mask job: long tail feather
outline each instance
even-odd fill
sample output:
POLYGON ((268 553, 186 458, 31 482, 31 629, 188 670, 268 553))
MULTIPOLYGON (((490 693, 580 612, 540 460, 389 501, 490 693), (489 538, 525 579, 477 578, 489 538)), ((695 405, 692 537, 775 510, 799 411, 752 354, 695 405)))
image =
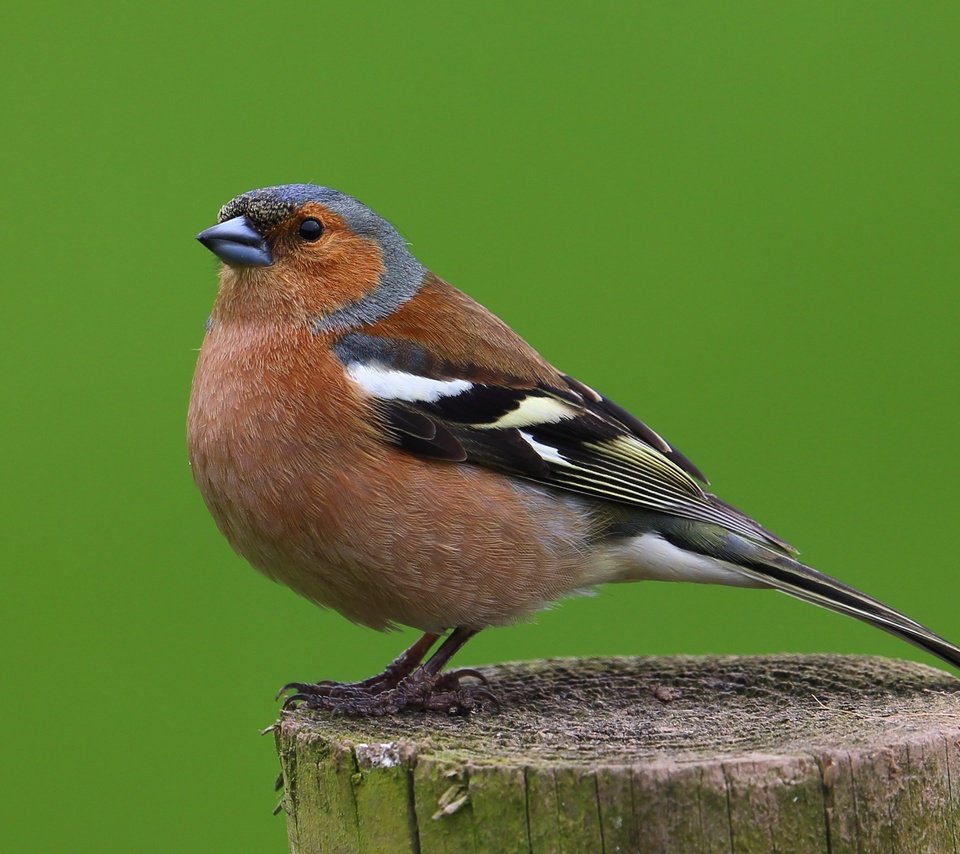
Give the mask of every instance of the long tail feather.
POLYGON ((856 618, 888 632, 921 648, 955 667, 960 668, 960 648, 892 608, 849 586, 793 559, 735 534, 731 534, 725 538, 720 557, 733 565, 746 576, 797 598, 856 618))

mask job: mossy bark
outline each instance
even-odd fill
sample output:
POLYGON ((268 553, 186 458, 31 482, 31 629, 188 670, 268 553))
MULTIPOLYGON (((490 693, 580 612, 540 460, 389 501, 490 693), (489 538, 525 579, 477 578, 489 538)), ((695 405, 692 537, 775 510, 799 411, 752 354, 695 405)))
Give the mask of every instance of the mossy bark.
POLYGON ((285 712, 276 729, 291 850, 297 852, 702 852, 940 852, 960 850, 960 681, 938 670, 908 662, 837 656, 779 656, 751 658, 628 658, 537 661, 484 668, 503 706, 464 717, 412 714, 376 719, 352 719, 302 711, 285 712))

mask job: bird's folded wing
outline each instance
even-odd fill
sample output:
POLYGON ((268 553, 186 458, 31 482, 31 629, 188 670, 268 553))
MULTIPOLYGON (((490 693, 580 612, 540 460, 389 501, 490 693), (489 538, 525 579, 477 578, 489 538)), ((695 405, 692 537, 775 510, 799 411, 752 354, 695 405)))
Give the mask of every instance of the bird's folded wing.
POLYGON ((556 383, 526 382, 483 368, 440 363, 415 342, 352 333, 333 346, 350 379, 372 398, 388 427, 389 439, 413 454, 455 462, 468 462, 582 494, 719 525, 787 551, 790 547, 755 521, 706 492, 697 480, 706 482, 701 472, 683 455, 652 430, 617 405, 572 378, 558 374, 556 383))

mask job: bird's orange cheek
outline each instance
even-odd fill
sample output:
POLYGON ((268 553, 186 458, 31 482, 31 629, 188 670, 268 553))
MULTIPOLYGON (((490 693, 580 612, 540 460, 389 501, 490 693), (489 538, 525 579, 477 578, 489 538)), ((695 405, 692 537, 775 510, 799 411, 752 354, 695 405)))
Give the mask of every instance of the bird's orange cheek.
POLYGON ((322 316, 347 305, 361 300, 376 289, 384 270, 380 250, 374 242, 350 235, 330 245, 321 257, 304 259, 296 272, 297 279, 314 314, 322 316))

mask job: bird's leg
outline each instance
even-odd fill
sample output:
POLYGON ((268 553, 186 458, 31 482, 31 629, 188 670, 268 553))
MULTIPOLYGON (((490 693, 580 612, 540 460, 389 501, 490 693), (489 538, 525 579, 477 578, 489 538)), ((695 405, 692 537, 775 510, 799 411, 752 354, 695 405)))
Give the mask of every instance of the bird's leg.
POLYGON ((417 666, 428 648, 436 640, 437 635, 421 650, 417 644, 409 650, 410 659, 400 656, 404 663, 393 675, 392 684, 381 681, 368 686, 358 683, 347 691, 332 692, 327 690, 313 692, 298 690, 286 700, 285 707, 300 703, 309 708, 328 710, 337 713, 360 716, 375 716, 391 714, 404 710, 430 710, 464 714, 487 703, 497 704, 496 698, 486 687, 486 678, 476 670, 464 669, 442 673, 442 668, 452 657, 478 630, 461 627, 453 630, 436 651, 423 666, 417 666), (480 681, 475 685, 461 685, 462 678, 473 678, 480 681), (406 675, 399 675, 399 670, 408 667, 406 675))
POLYGON ((338 696, 351 696, 375 694, 396 686, 400 680, 409 675, 421 662, 426 654, 439 638, 439 634, 427 632, 385 668, 383 672, 358 682, 350 683, 340 683, 328 680, 312 683, 291 682, 283 686, 277 693, 277 698, 291 690, 295 692, 285 700, 285 706, 302 699, 307 695, 338 696))
POLYGON ((463 668, 441 674, 442 669, 467 641, 478 633, 478 630, 462 628, 457 628, 449 635, 422 668, 425 673, 436 679, 435 688, 459 688, 459 679, 469 677, 475 678, 486 686, 487 678, 477 670, 463 668))

